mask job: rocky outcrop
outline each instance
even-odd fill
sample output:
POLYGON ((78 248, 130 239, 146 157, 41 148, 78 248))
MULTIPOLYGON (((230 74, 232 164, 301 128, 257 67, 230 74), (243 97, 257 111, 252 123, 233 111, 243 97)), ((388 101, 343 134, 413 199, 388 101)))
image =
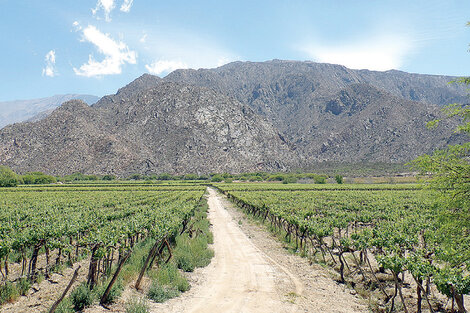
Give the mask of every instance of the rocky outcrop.
POLYGON ((263 170, 277 171, 286 169, 295 164, 291 157, 293 152, 269 123, 254 113, 249 107, 209 89, 174 83, 163 83, 154 88, 137 91, 126 101, 107 102, 106 106, 100 105, 89 107, 81 101, 67 102, 45 119, 37 122, 12 125, 0 131, 0 162, 20 172, 38 170, 58 175, 80 171, 86 173, 127 175, 133 173, 158 173, 162 172, 181 173, 207 173, 213 171, 226 171, 235 172, 263 170))

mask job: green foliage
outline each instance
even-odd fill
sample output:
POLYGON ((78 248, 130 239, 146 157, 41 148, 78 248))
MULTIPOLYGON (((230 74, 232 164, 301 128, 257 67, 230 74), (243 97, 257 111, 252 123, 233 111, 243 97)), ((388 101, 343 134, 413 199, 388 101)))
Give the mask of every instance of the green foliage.
POLYGON ((45 184, 56 183, 57 179, 53 176, 44 174, 45 173, 39 172, 32 172, 26 174, 22 176, 23 183, 26 184, 45 184))
POLYGON ((72 301, 70 297, 66 297, 59 305, 55 311, 55 313, 72 313, 76 312, 73 307, 73 305, 72 301))
POLYGON ((320 175, 315 175, 313 179, 314 179, 315 184, 326 184, 326 181, 327 177, 320 175))
POLYGON ((214 255, 212 250, 208 248, 208 243, 212 243, 212 235, 209 229, 209 222, 207 219, 207 214, 204 210, 208 207, 201 207, 195 214, 191 228, 192 237, 190 237, 188 233, 184 233, 176 238, 176 248, 174 252, 174 258, 178 267, 184 271, 191 272, 197 267, 203 267, 208 265, 214 255))
POLYGON ((18 185, 21 181, 19 176, 10 169, 9 168, 4 166, 0 166, 0 187, 14 187, 18 185))
POLYGON ((150 309, 148 304, 145 298, 141 297, 143 298, 131 298, 126 304, 126 313, 148 313, 150 309))
POLYGON ((13 283, 7 281, 7 282, 1 285, 0 288, 0 304, 4 304, 4 303, 13 301, 14 300, 18 297, 18 291, 15 287, 13 283))
POLYGON ((175 178, 170 174, 166 173, 162 173, 157 176, 158 180, 172 180, 175 178))
POLYGON ((225 179, 219 174, 215 174, 217 175, 212 176, 211 181, 212 182, 221 182, 225 179))
POLYGON ((18 282, 17 280, 17 284, 16 287, 18 291, 21 296, 25 296, 31 287, 31 281, 26 278, 22 277, 24 278, 20 278, 18 282))
POLYGON ((143 175, 136 173, 137 174, 132 174, 129 178, 129 180, 142 180, 144 179, 144 175, 143 175))
POLYGON ((463 274, 462 270, 453 268, 446 267, 441 269, 437 268, 433 278, 436 285, 439 291, 448 297, 452 298, 454 294, 470 294, 470 275, 467 274, 466 276, 463 274))
MULTIPOLYGON (((118 280, 112 287, 106 300, 105 304, 109 304, 113 303, 121 296, 122 292, 124 289, 123 283, 121 279, 118 279, 118 280)), ((101 297, 104 293, 109 283, 110 279, 107 279, 93 289, 92 294, 93 292, 92 298, 95 299, 100 299, 101 297)))
POLYGON ((187 291, 190 287, 188 282, 184 276, 180 272, 177 267, 174 263, 170 262, 171 263, 161 265, 157 273, 156 280, 157 283, 162 286, 166 286, 173 289, 183 292, 187 291))
POLYGON ((285 176, 282 180, 283 185, 284 184, 295 183, 297 182, 297 177, 293 176, 285 176))
POLYGON ((70 295, 74 310, 77 311, 81 311, 92 304, 94 299, 93 294, 93 292, 89 289, 87 284, 84 282, 72 291, 71 295, 70 295))
POLYGON ((198 175, 194 174, 188 174, 184 175, 183 179, 186 180, 196 180, 198 179, 198 175))
POLYGON ((162 303, 169 299, 179 296, 180 292, 177 290, 170 288, 162 286, 156 281, 154 281, 151 286, 148 292, 148 297, 158 303, 162 303))
POLYGON ((337 184, 343 184, 343 176, 342 176, 338 174, 338 175, 335 176, 335 181, 336 179, 337 184))
POLYGON ((94 175, 86 175, 78 172, 76 173, 72 173, 74 174, 64 176, 61 180, 66 182, 77 181, 94 181, 98 180, 98 176, 94 175))
POLYGON ((104 175, 101 179, 104 181, 111 181, 116 180, 116 176, 109 174, 108 175, 104 175))

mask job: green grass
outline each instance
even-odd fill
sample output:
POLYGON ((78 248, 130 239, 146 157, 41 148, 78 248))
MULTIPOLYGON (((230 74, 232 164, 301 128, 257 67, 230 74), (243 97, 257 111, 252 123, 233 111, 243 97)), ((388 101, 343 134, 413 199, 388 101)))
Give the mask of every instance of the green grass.
POLYGON ((161 263, 156 273, 150 274, 153 281, 150 289, 148 293, 148 297, 157 302, 163 302, 171 298, 179 296, 180 293, 189 290, 190 286, 182 272, 192 272, 195 268, 207 266, 211 261, 214 254, 208 245, 213 242, 213 236, 209 229, 210 224, 207 218, 207 204, 198 207, 185 232, 175 238, 175 244, 172 252, 173 257, 168 264, 161 263))
POLYGON ((13 283, 7 281, 4 285, 0 286, 0 304, 3 304, 8 302, 12 302, 17 299, 19 295, 18 291, 16 287, 13 283))
POLYGON ((148 313, 149 311, 149 306, 145 298, 140 298, 134 299, 136 298, 131 298, 126 304, 126 313, 148 313))

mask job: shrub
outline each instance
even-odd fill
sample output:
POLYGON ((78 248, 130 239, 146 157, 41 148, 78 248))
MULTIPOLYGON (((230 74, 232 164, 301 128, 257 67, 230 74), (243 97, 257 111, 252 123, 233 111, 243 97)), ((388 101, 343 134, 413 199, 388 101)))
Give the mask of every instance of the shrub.
POLYGON ((93 295, 92 291, 88 288, 87 284, 85 282, 81 284, 77 287, 77 288, 73 290, 70 296, 72 301, 73 307, 75 311, 80 311, 87 307, 91 305, 93 301, 93 295))
POLYGON ((179 291, 178 291, 174 289, 161 286, 157 281, 154 281, 150 288, 148 292, 148 297, 158 303, 161 303, 169 299, 176 297, 180 294, 179 291))
POLYGON ((316 184, 326 184, 326 178, 325 176, 317 175, 314 178, 315 185, 316 184))
POLYGON ((283 174, 275 174, 273 175, 272 175, 268 177, 268 181, 283 181, 285 177, 283 174))
POLYGON ((195 268, 195 266, 192 260, 192 256, 189 250, 183 250, 183 249, 177 254, 175 254, 175 260, 177 267, 186 272, 193 272, 195 268))
POLYGON ((195 174, 188 174, 184 175, 183 179, 186 180, 197 180, 198 178, 199 177, 195 174))
POLYGON ((339 184, 343 184, 343 176, 340 175, 336 175, 335 178, 336 182, 339 184))
POLYGON ((10 169, 9 168, 4 166, 0 166, 0 187, 13 187, 17 186, 20 182, 20 180, 19 176, 10 169))
POLYGON ((39 172, 32 172, 26 174, 22 176, 23 183, 26 184, 45 184, 56 183, 57 179, 53 176, 44 174, 45 173, 39 172))
POLYGON ((113 175, 107 174, 109 175, 104 175, 102 178, 103 181, 111 181, 116 179, 117 178, 113 175))
POLYGON ((163 174, 158 175, 158 180, 172 180, 173 178, 174 177, 170 174, 166 173, 161 173, 163 174))
POLYGON ((70 297, 67 297, 59 304, 60 305, 56 308, 55 313, 74 313, 75 311, 70 297))
POLYGON ((16 287, 20 295, 25 296, 29 290, 31 286, 31 282, 27 279, 26 278, 22 278, 17 282, 17 286, 16 287))
POLYGON ((143 179, 143 175, 139 174, 135 173, 137 174, 133 174, 128 178, 131 180, 141 180, 143 179))
POLYGON ((211 181, 212 182, 221 182, 225 179, 219 174, 215 174, 217 175, 212 176, 211 181))
MULTIPOLYGON (((118 280, 112 287, 108 296, 106 300, 105 304, 110 304, 115 302, 120 296, 121 295, 124 288, 121 280, 118 280)), ((96 298, 100 298, 104 293, 108 285, 109 281, 109 280, 104 282, 95 288, 94 288, 93 292, 96 296, 96 298)))
POLYGON ((185 291, 189 290, 190 286, 188 282, 185 277, 184 277, 173 263, 169 263, 163 265, 159 270, 157 274, 156 281, 162 286, 168 286, 172 288, 181 292, 185 292, 185 291))
POLYGON ((295 183, 297 182, 297 178, 294 176, 287 176, 283 178, 282 183, 285 184, 291 183, 295 183))
POLYGON ((134 299, 136 298, 131 298, 126 304, 126 313, 148 313, 149 311, 149 306, 145 298, 140 298, 134 299))
POLYGON ((14 300, 18 297, 18 292, 14 285, 10 282, 6 282, 3 286, 0 286, 0 304, 7 303, 5 302, 10 302, 14 300))

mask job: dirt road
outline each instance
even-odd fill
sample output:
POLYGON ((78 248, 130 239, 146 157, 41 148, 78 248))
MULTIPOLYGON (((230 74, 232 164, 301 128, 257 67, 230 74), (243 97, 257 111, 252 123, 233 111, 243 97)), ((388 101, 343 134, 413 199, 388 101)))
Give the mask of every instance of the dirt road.
MULTIPOLYGON (((214 312, 260 313, 265 312, 358 312, 368 311, 349 292, 342 289, 330 278, 320 277, 321 286, 316 286, 310 281, 304 286, 303 280, 306 276, 301 278, 279 262, 256 246, 252 240, 242 231, 238 221, 234 220, 228 209, 228 204, 225 198, 212 189, 209 189, 209 218, 213 226, 215 256, 211 264, 203 270, 203 281, 181 297, 171 300, 164 304, 153 306, 151 312, 183 312, 187 313, 214 312), (319 306, 315 307, 313 302, 308 298, 314 295, 319 306), (325 278, 332 289, 324 288, 325 278), (322 289, 312 294, 311 290, 316 287, 322 289)), ((264 232, 260 230, 261 237, 264 232)))

